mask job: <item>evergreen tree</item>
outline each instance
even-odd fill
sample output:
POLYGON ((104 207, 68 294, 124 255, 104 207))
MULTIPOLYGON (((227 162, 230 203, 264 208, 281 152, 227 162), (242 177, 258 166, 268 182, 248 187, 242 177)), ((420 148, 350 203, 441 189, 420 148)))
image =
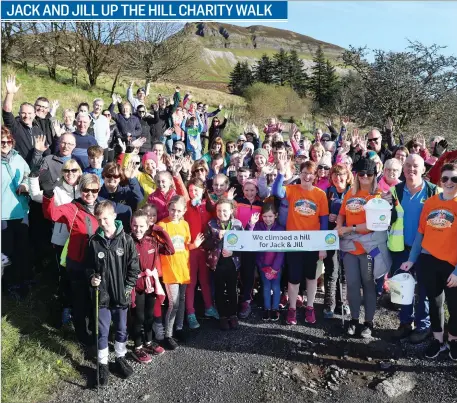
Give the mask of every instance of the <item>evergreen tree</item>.
POLYGON ((329 60, 326 60, 325 67, 324 93, 324 105, 320 106, 332 106, 336 99, 339 89, 339 83, 335 68, 334 67, 329 60))
POLYGON ((231 73, 230 72, 230 77, 229 88, 232 93, 236 95, 242 95, 245 89, 251 85, 252 85, 254 81, 252 72, 247 62, 238 62, 231 73))
POLYGON ((291 86, 298 95, 302 97, 306 95, 306 90, 308 77, 304 70, 304 64, 302 60, 298 56, 297 52, 294 50, 292 50, 288 58, 288 73, 287 84, 291 86))
POLYGON ((287 85, 289 69, 288 65, 289 63, 288 53, 284 49, 280 49, 280 51, 273 56, 274 62, 274 82, 281 86, 287 85))
POLYGON ((274 65, 272 61, 265 53, 260 60, 258 60, 256 65, 254 68, 254 78, 256 82, 261 82, 267 84, 273 83, 274 79, 274 65))
POLYGON ((313 99, 322 107, 326 104, 326 89, 325 91, 327 71, 326 62, 322 48, 319 46, 313 59, 314 65, 311 70, 312 70, 312 74, 309 81, 309 88, 313 95, 313 99))

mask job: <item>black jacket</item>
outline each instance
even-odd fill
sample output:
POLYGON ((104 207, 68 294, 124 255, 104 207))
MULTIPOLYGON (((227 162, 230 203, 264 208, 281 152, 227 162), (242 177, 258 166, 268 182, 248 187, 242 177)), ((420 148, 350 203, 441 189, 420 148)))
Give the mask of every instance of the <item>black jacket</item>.
POLYGON ((225 117, 224 120, 221 124, 217 125, 219 126, 214 126, 212 122, 209 128, 209 146, 212 144, 213 140, 217 137, 223 137, 223 133, 225 128, 228 121, 225 117))
POLYGON ((105 239, 103 230, 100 227, 95 234, 89 239, 86 262, 87 266, 87 274, 90 280, 95 274, 100 275, 101 281, 99 288, 99 307, 127 307, 131 299, 131 292, 136 283, 138 275, 140 271, 138 259, 138 254, 133 240, 130 235, 126 234, 120 222, 116 221, 117 232, 114 238, 110 240, 105 239))
POLYGON ((142 132, 140 136, 146 138, 146 142, 143 145, 139 150, 139 154, 142 155, 146 153, 147 152, 151 151, 152 146, 151 139, 151 126, 148 120, 149 119, 141 119, 138 115, 138 117, 140 121, 142 132))
POLYGON ((55 145, 56 147, 55 136, 55 131, 53 127, 52 121, 50 117, 42 118, 35 116, 35 121, 38 127, 40 127, 46 138, 46 140, 49 146, 52 153, 56 152, 55 145))
POLYGON ((169 108, 160 108, 156 111, 152 111, 152 117, 150 121, 152 123, 151 128, 151 141, 154 142, 159 141, 164 132, 170 127, 170 118, 171 116, 169 108))

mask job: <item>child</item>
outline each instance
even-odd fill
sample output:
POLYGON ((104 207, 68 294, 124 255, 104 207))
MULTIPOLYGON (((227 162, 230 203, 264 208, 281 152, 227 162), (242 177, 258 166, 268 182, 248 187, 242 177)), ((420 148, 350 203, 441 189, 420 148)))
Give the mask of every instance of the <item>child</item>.
POLYGON ((99 287, 99 302, 98 323, 99 329, 98 344, 99 386, 107 386, 109 374, 108 363, 108 340, 111 318, 115 329, 115 358, 116 369, 123 378, 128 378, 134 371, 125 359, 127 339, 127 312, 131 293, 136 281, 139 271, 138 257, 132 237, 125 233, 121 222, 116 220, 116 214, 113 204, 109 201, 105 200, 96 205, 94 213, 99 225, 95 234, 90 238, 87 251, 87 273, 93 287, 99 287))
POLYGON ((102 164, 104 157, 104 149, 97 145, 93 145, 95 146, 90 146, 87 150, 89 164, 90 166, 84 169, 84 173, 89 173, 96 174, 100 180, 102 186, 104 182, 102 176, 102 164))
MULTIPOLYGON (((187 319, 190 329, 196 329, 200 327, 195 315, 194 301, 195 289, 197 282, 197 277, 200 284, 204 302, 205 310, 205 316, 219 319, 218 313, 213 306, 211 294, 209 270, 206 264, 206 253, 201 247, 190 251, 190 284, 187 288, 186 293, 186 305, 187 319)), ((211 217, 206 210, 204 202, 202 201, 205 185, 200 179, 195 178, 189 181, 188 188, 190 199, 187 205, 187 210, 184 217, 190 228, 191 240, 193 241, 204 232, 211 217)))
POLYGON ((237 283, 238 271, 240 267, 240 259, 238 254, 223 248, 223 241, 224 235, 227 230, 243 230, 241 222, 233 217, 234 210, 235 206, 233 201, 226 198, 220 198, 216 204, 216 210, 217 218, 211 219, 206 230, 204 247, 208 252, 207 259, 207 263, 210 269, 214 270, 215 292, 216 307, 220 315, 220 326, 222 330, 234 329, 238 329, 237 308, 237 283))
POLYGON ((185 290, 190 281, 189 250, 197 249, 201 244, 203 239, 198 235, 192 244, 189 226, 187 222, 182 219, 186 210, 186 199, 182 196, 174 195, 168 203, 169 216, 158 224, 168 233, 173 243, 175 254, 170 256, 160 255, 161 259, 163 275, 163 279, 166 288, 169 304, 165 320, 165 346, 172 350, 176 349, 178 345, 176 341, 173 337, 173 327, 176 319, 176 330, 175 335, 180 341, 184 341, 183 325, 185 308, 185 290))
MULTIPOLYGON (((280 285, 281 279, 281 270, 284 260, 284 252, 258 252, 256 255, 256 264, 260 271, 263 286, 264 306, 263 320, 279 321, 279 305, 281 293, 280 285), (273 305, 271 302, 272 297, 271 293, 273 290, 273 305)), ((283 231, 286 229, 277 223, 278 214, 277 209, 273 203, 268 203, 263 205, 261 214, 263 222, 259 222, 260 214, 258 213, 253 214, 248 225, 250 230, 261 231, 283 231)))

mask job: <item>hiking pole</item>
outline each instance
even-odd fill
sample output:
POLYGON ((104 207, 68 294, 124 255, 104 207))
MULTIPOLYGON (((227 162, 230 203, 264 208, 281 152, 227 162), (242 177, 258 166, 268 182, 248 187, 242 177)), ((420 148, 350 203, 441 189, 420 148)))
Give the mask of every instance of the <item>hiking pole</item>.
POLYGON ((342 260, 339 251, 337 251, 337 256, 338 266, 339 275, 338 273, 339 279, 339 287, 341 302, 341 308, 342 326, 343 330, 345 325, 345 320, 344 315, 345 317, 344 311, 345 299, 343 296, 343 287, 342 282, 343 284, 342 271, 342 260))
MULTIPOLYGON (((98 363, 99 357, 99 346, 98 342, 99 330, 99 325, 98 321, 99 313, 99 289, 98 285, 95 289, 95 327, 96 349, 96 371, 97 393, 97 399, 99 396, 99 361, 98 363)), ((99 279, 100 279, 100 275, 96 273, 95 277, 99 279)))

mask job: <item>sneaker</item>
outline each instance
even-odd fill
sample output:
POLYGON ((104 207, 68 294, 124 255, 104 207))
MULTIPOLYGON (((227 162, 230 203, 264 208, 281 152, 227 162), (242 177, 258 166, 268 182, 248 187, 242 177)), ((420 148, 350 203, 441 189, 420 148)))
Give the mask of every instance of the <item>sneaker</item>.
POLYGON ((143 348, 143 350, 152 355, 160 355, 164 353, 165 352, 164 348, 157 344, 158 343, 151 342, 150 343, 146 343, 143 348))
POLYGON ((239 315, 240 319, 244 319, 248 318, 251 312, 251 308, 249 300, 241 303, 241 309, 238 315, 239 315))
POLYGON ((347 334, 350 336, 354 336, 355 335, 357 331, 357 327, 359 326, 359 320, 357 319, 353 319, 349 322, 347 330, 347 334))
POLYGON ((172 337, 168 337, 164 339, 164 343, 165 347, 166 348, 170 350, 174 350, 178 348, 179 345, 178 344, 175 339, 172 338, 172 337))
POLYGON ((222 317, 218 320, 220 321, 220 329, 226 331, 230 329, 230 327, 229 322, 227 317, 222 317))
POLYGON ((174 333, 175 337, 174 338, 181 343, 185 343, 187 340, 187 336, 184 330, 182 329, 176 329, 174 333))
POLYGON ((230 329, 237 330, 239 328, 238 317, 235 315, 234 315, 229 318, 230 329))
POLYGON ((215 307, 211 307, 205 310, 205 316, 207 317, 211 317, 215 319, 219 320, 219 315, 215 307))
POLYGON ((197 320, 195 314, 190 314, 188 315, 187 316, 187 321, 190 329, 197 329, 201 326, 200 325, 197 320))
POLYGON ((132 375, 133 374, 133 370, 132 368, 127 361, 125 357, 119 357, 115 359, 115 365, 118 372, 122 378, 126 379, 132 375))
POLYGON ((453 361, 457 361, 457 340, 453 340, 448 342, 449 354, 449 356, 453 361))
POLYGON ((280 312, 277 310, 272 310, 270 316, 270 320, 274 322, 275 322, 279 321, 280 317, 280 312))
POLYGON ((425 352, 425 357, 431 359, 436 358, 439 354, 447 349, 447 347, 445 343, 440 343, 437 339, 433 338, 433 339, 430 343, 425 352))
POLYGON ((287 293, 283 293, 280 298, 279 308, 281 309, 285 309, 288 304, 288 295, 287 293))
POLYGON ((343 313, 345 316, 349 316, 351 312, 349 306, 350 305, 343 305, 343 313))
POLYGON ((373 323, 374 322, 364 322, 361 332, 361 337, 367 339, 372 337, 373 323))
POLYGON ((264 309, 263 311, 262 320, 267 321, 271 320, 270 319, 270 310, 264 309))
POLYGON ((306 307, 305 310, 305 321, 310 324, 312 324, 316 323, 315 312, 314 308, 312 307, 306 307))
POLYGON ((71 312, 70 308, 64 308, 62 314, 62 325, 68 325, 71 321, 71 312))
POLYGON ((328 309, 324 309, 323 313, 324 315, 324 319, 332 319, 334 316, 334 312, 328 309))
POLYGON ((398 340, 401 340, 409 337, 411 334, 413 330, 412 328, 412 324, 408 323, 409 324, 400 324, 400 326, 398 328, 394 333, 394 338, 398 340))
POLYGON ((421 343, 427 339, 431 333, 431 332, 430 328, 422 329, 417 329, 417 328, 410 334, 409 339, 409 341, 414 344, 418 344, 421 343))
POLYGON ((302 307, 303 307, 303 296, 299 295, 297 296, 296 305, 296 309, 298 309, 302 307))
POLYGON ((135 348, 132 353, 132 356, 137 362, 142 363, 144 364, 149 363, 152 361, 151 356, 141 347, 139 348, 135 348))
POLYGON ((164 327, 162 323, 160 322, 153 322, 153 329, 155 336, 156 340, 161 341, 165 340, 164 339, 164 327))
POLYGON ((99 378, 98 380, 98 384, 100 387, 104 387, 108 386, 109 374, 109 369, 108 364, 103 364, 99 363, 98 365, 99 369, 99 375, 98 373, 99 378))
POLYGON ((289 308, 287 314, 286 323, 289 325, 295 325, 297 324, 296 315, 296 309, 289 308))

